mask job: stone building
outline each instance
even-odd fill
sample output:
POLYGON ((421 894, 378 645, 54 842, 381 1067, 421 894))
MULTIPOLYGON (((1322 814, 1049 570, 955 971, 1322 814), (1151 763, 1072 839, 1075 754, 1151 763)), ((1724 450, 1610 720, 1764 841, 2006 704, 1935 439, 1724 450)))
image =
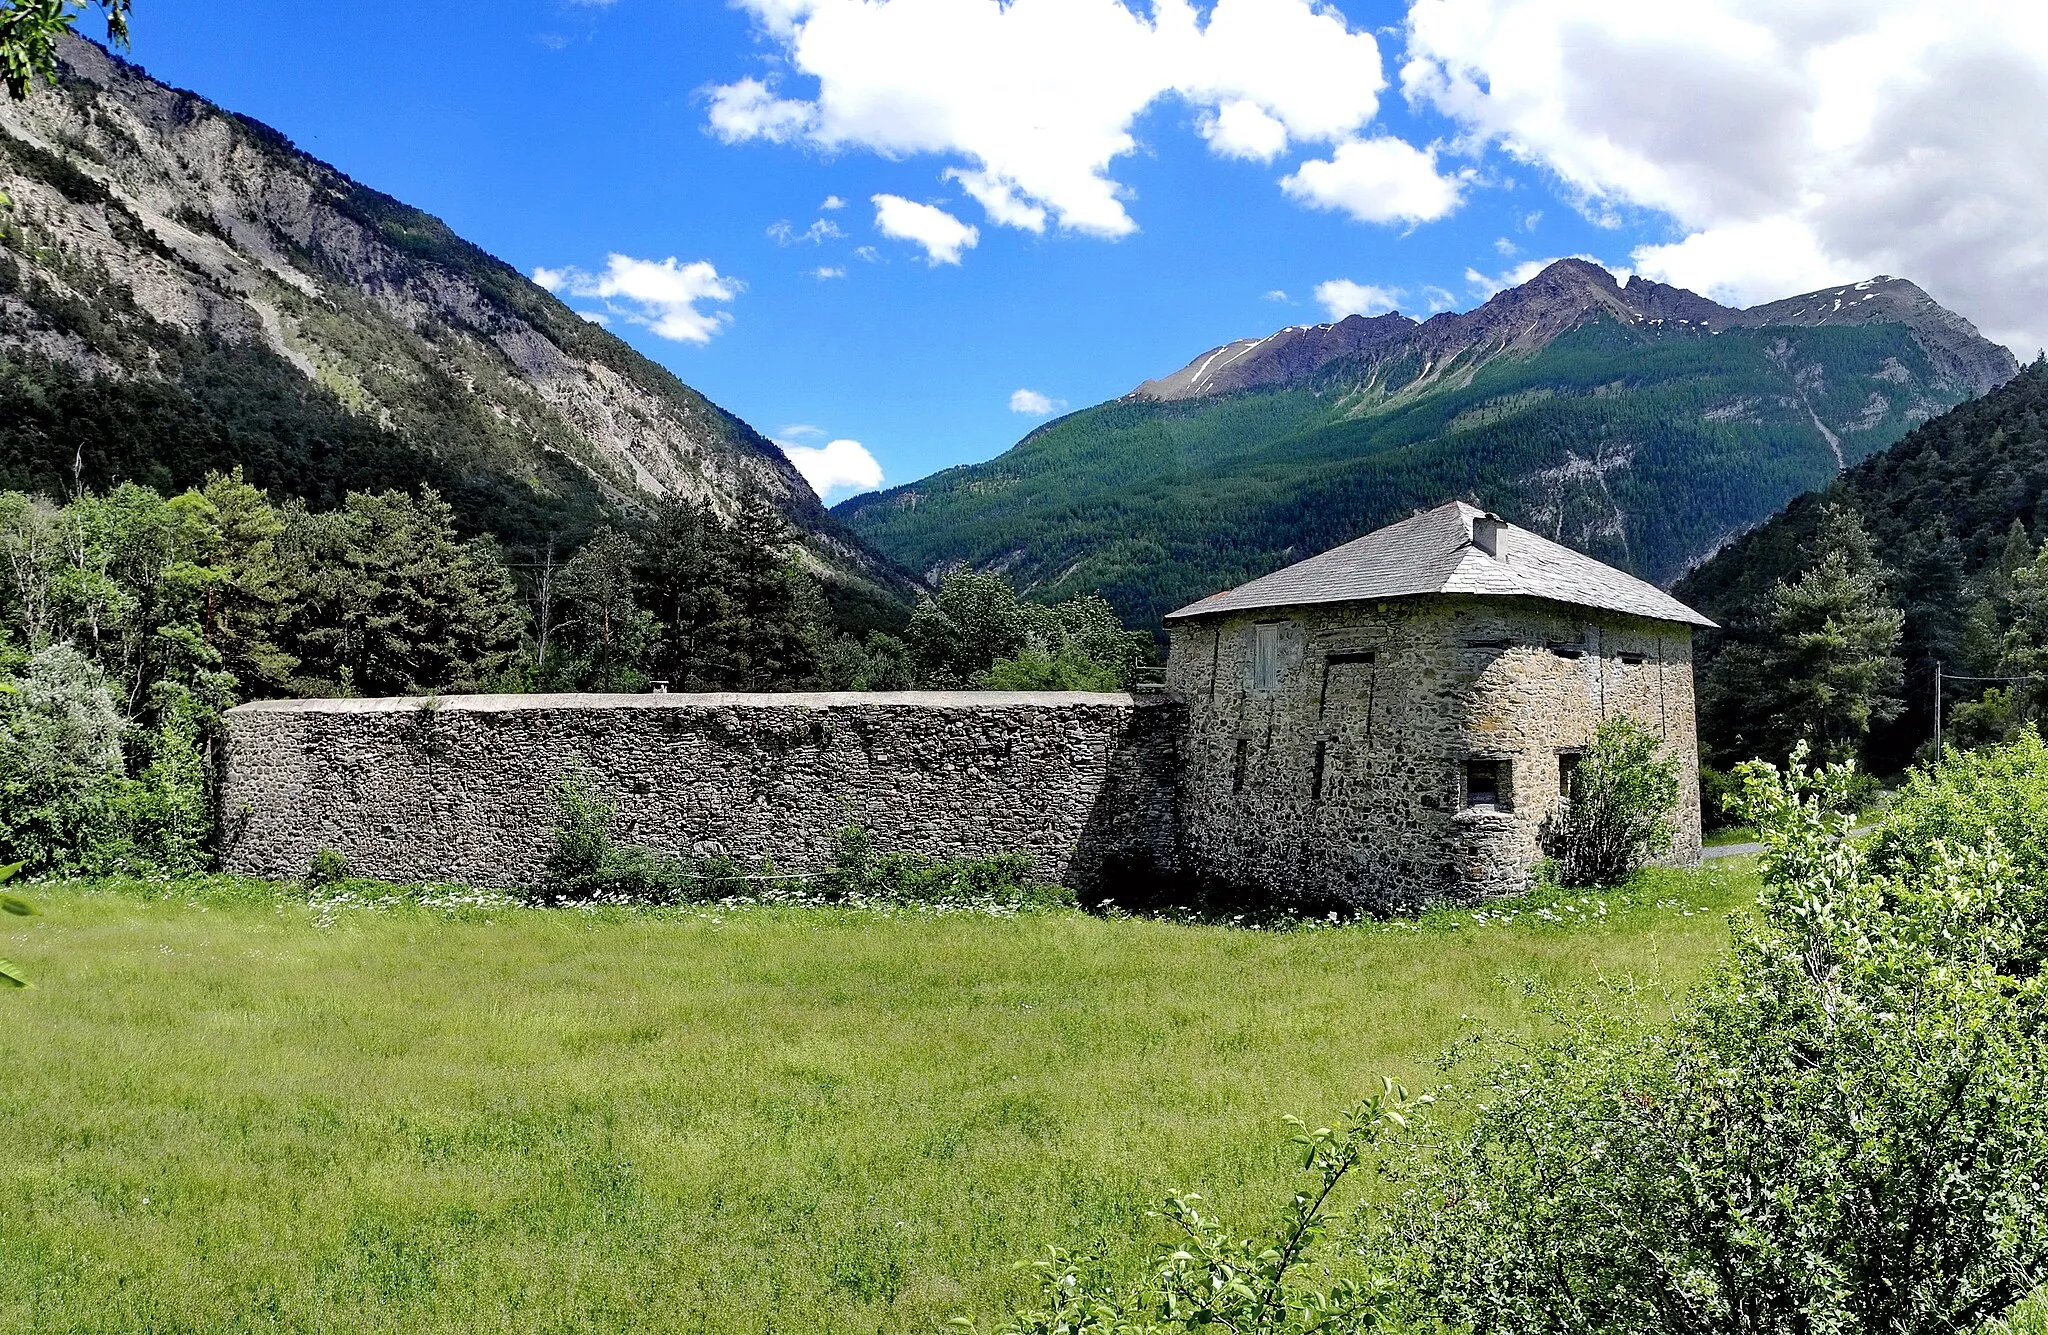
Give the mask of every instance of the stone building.
POLYGON ((1183 865, 1191 871, 1302 901, 1393 908, 1438 898, 1473 899, 1522 889, 1575 762, 1602 719, 1626 713, 1664 738, 1682 766, 1674 861, 1696 861, 1700 842, 1691 629, 1714 624, 1648 584, 1461 502, 1444 505, 1171 614, 1168 694, 1182 706, 1178 791, 1183 865))

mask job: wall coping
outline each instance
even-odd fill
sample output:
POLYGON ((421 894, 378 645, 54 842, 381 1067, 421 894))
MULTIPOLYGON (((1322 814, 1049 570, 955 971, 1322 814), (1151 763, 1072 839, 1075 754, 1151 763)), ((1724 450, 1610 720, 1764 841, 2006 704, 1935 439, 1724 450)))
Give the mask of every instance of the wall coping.
POLYGON ((265 700, 244 703, 227 711, 227 717, 269 714, 370 714, 419 712, 435 699, 434 708, 454 712, 499 713, 562 710, 755 710, 778 709, 827 710, 846 708, 927 709, 962 711, 1029 708, 1047 710, 1076 707, 1153 708, 1169 703, 1164 696, 1138 696, 1119 692, 907 691, 903 692, 715 692, 506 694, 265 700))

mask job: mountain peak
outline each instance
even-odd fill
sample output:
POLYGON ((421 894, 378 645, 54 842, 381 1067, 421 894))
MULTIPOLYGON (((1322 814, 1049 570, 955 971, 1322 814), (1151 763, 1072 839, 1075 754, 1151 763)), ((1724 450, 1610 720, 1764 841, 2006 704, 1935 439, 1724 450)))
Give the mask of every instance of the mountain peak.
POLYGON ((1500 355, 1533 351, 1592 319, 1609 319, 1625 325, 1671 323, 1710 331, 1777 326, 1899 324, 1911 331, 1944 377, 1981 393, 2011 377, 2019 368, 2009 351, 1982 338, 1970 321, 1942 307, 1914 283, 1883 275, 1742 310, 1720 304, 1695 292, 1632 275, 1624 284, 1602 266, 1581 256, 1555 260, 1521 284, 1501 290, 1472 311, 1438 314, 1421 323, 1397 314, 1285 329, 1261 339, 1244 339, 1210 350, 1174 374, 1142 383, 1128 398, 1170 402, 1301 383, 1337 362, 1353 361, 1365 379, 1376 365, 1412 355, 1421 361, 1425 378, 1434 369, 1500 355))

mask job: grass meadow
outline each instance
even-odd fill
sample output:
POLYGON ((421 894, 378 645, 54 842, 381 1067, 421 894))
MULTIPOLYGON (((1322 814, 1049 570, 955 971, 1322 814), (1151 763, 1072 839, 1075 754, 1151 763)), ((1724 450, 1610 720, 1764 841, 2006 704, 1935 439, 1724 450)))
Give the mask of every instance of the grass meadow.
POLYGON ((641 912, 446 905, 310 906, 299 889, 218 880, 177 886, 95 883, 27 887, 40 915, 0 920, 0 951, 37 981, 0 997, 0 1329, 30 1331, 503 1331, 932 1332, 957 1312, 989 1317, 1026 1291, 1011 1262, 1101 1238, 1137 1258, 1147 1209, 1169 1187, 1197 1189, 1227 1213, 1277 1205, 1292 1179, 1280 1114, 1326 1118, 1385 1074, 1423 1085, 1469 1016, 1512 1029, 1531 1023, 1521 982, 1632 974, 1680 990, 1727 940, 1727 916, 1754 900, 1747 860, 1695 873, 1654 872, 1605 902, 1562 895, 1402 922, 1275 932, 1047 912, 1007 916, 782 908, 641 912))

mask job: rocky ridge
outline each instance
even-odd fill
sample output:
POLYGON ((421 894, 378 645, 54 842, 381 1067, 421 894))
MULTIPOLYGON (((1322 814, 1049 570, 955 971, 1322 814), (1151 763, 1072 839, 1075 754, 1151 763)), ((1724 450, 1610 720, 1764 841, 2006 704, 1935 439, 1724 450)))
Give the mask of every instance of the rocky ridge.
POLYGON ((60 87, 0 105, 0 355, 21 366, 43 360, 113 385, 169 373, 171 343, 234 348, 252 357, 280 359, 352 415, 459 475, 489 474, 492 487, 565 512, 594 493, 600 515, 628 511, 655 495, 688 496, 730 514, 750 497, 767 498, 793 522, 817 565, 846 579, 901 593, 904 578, 836 523, 775 444, 440 222, 299 151, 276 131, 161 83, 91 43, 67 40, 60 87))
POLYGON ((1597 263, 1565 258, 1469 312, 1440 314, 1421 322, 1397 313, 1284 329, 1265 338, 1239 340, 1208 351, 1171 375, 1142 383, 1127 398, 1171 402, 1302 383, 1339 367, 1369 384, 1379 366, 1418 356, 1425 368, 1407 387, 1417 391, 1457 369, 1468 372, 1499 355, 1533 351, 1591 319, 1604 317, 1627 325, 1669 322, 1699 326, 1713 332, 1737 328, 1897 324, 1908 327, 1948 385, 1984 393, 2016 374, 2019 365, 2008 350, 1981 337, 1970 321, 1942 307, 1911 281, 1883 276, 1744 309, 1728 308, 1687 290, 1632 276, 1623 284, 1597 263))

